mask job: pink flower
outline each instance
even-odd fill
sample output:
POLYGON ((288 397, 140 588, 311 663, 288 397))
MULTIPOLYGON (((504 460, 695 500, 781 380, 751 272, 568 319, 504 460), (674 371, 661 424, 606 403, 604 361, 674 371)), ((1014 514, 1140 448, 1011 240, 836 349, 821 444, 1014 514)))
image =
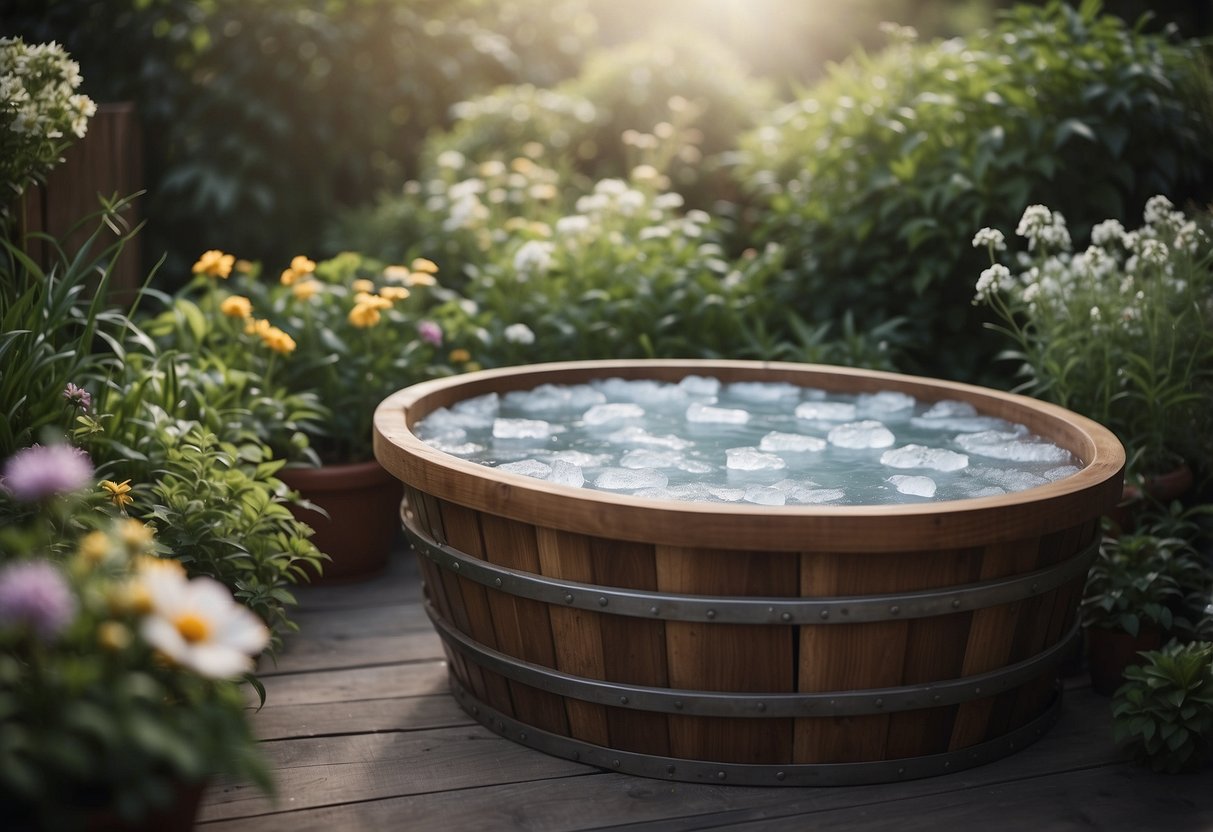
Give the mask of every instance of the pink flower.
POLYGON ((85 412, 89 411, 91 404, 91 394, 86 390, 72 383, 68 383, 62 394, 67 401, 75 405, 85 412))
POLYGON ((422 340, 435 346, 441 346, 443 339, 443 332, 439 324, 433 321, 423 320, 418 323, 417 327, 418 335, 422 340))
POLYGON ((0 570, 0 626, 26 628, 42 641, 50 641, 66 629, 75 617, 76 601, 62 573, 47 561, 31 561, 10 564, 0 570))
POLYGON ((77 491, 90 484, 93 477, 93 467, 90 459, 86 453, 69 445, 35 445, 17 452, 7 460, 0 478, 0 486, 18 501, 33 502, 53 495, 77 491))

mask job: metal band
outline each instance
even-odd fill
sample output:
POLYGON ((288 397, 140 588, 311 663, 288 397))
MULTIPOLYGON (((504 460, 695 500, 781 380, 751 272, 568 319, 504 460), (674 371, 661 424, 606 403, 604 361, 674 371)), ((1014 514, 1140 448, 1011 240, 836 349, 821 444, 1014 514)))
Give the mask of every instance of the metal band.
POLYGON ((1060 713, 1061 689, 1059 685, 1053 701, 1041 715, 1025 725, 998 738, 956 751, 911 758, 851 763, 793 764, 782 765, 719 763, 643 754, 611 749, 545 731, 520 722, 477 700, 451 672, 450 681, 453 694, 465 711, 484 726, 503 737, 548 754, 610 770, 641 776, 677 781, 750 786, 830 786, 872 784, 914 779, 956 772, 996 760, 1031 744, 1053 725, 1060 713))
POLYGON ((839 624, 919 618, 967 611, 1009 603, 1040 595, 1085 575, 1099 548, 1098 538, 1075 555, 1054 566, 1013 577, 938 589, 883 595, 804 598, 776 597, 726 597, 667 593, 615 588, 553 578, 496 565, 438 542, 402 517, 404 531, 414 549, 439 567, 486 586, 517 596, 560 606, 649 619, 744 624, 839 624))
POLYGON ((449 623, 427 601, 425 610, 447 646, 480 666, 537 689, 593 703, 631 709, 674 714, 721 717, 775 718, 876 714, 958 704, 1010 690, 1033 679, 1060 662, 1081 637, 1078 621, 1066 636, 1047 649, 1023 661, 981 674, 926 684, 895 687, 822 692, 767 693, 704 691, 635 685, 584 678, 518 659, 476 642, 449 623))

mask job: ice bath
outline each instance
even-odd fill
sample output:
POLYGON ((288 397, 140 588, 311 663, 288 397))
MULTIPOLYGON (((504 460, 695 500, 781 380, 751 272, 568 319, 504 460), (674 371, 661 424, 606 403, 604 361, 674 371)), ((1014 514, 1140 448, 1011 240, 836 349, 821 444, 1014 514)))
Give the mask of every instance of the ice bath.
POLYGON ((1013 752, 1046 731, 1058 709, 1057 666, 1077 636, 1076 608, 1086 570, 1097 546, 1099 517, 1120 498, 1124 451, 1108 431, 1081 416, 1024 397, 930 379, 819 366, 720 361, 636 361, 551 364, 489 371, 416 385, 385 399, 376 415, 376 455, 407 488, 402 518, 424 575, 427 607, 449 658, 452 691, 469 714, 497 733, 546 752, 646 777, 731 784, 804 785, 887 781, 954 772, 1013 752), (587 445, 561 446, 571 425, 551 416, 567 413, 596 439, 587 445), (850 482, 848 466, 874 473, 870 487, 850 482), (680 424, 648 424, 643 418, 663 411, 680 424), (440 428, 427 435, 425 417, 443 410, 440 428), (480 445, 498 467, 471 462, 480 445), (855 496, 866 488, 879 490, 881 505, 855 496), (837 475, 820 464, 833 454, 843 462, 837 475))

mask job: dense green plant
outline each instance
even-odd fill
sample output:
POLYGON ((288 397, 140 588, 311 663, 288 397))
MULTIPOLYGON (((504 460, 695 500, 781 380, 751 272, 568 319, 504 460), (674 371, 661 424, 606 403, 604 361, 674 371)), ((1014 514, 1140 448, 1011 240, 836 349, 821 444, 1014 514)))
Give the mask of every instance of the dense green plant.
POLYGON ((1213 741, 1213 643, 1172 644, 1161 650, 1140 653, 1145 660, 1142 665, 1128 667, 1125 672, 1126 683, 1116 691, 1113 702, 1114 732, 1117 742, 1129 745, 1139 759, 1156 771, 1175 773, 1198 767, 1206 756, 1213 741))
POLYGON ((968 302, 969 276, 980 264, 969 245, 969 229, 1011 226, 1029 203, 1042 202, 1063 212, 1075 234, 1084 235, 1095 221, 1110 216, 1124 220, 1154 194, 1167 193, 1177 200, 1209 195, 1213 135, 1208 76, 1200 43, 1174 43, 1099 14, 1097 2, 1085 2, 1078 9, 1053 1, 1042 8, 1024 5, 1007 12, 997 27, 962 39, 920 45, 901 29, 888 49, 876 55, 858 54, 830 70, 830 76, 743 139, 742 179, 761 204, 750 218, 758 240, 775 240, 789 247, 790 279, 772 288, 782 302, 811 320, 828 320, 854 309, 861 327, 904 313, 916 339, 918 366, 941 374, 975 376, 989 361, 995 342, 973 346, 976 321, 968 302))
POLYGON ((1091 231, 1091 246, 1076 253, 1064 217, 1042 205, 1029 206, 1016 231, 1027 240, 1028 253, 1019 254, 1017 261, 999 252, 1007 248, 1003 234, 993 228, 980 231, 973 243, 988 250, 994 264, 979 277, 976 302, 990 305, 1001 321, 993 328, 1009 337, 1015 346, 1005 355, 1018 363, 1026 391, 1087 415, 1113 430, 1129 450, 1129 471, 1140 474, 1163 473, 1186 460, 1200 469, 1213 465, 1213 447, 1205 440, 1213 422, 1209 404, 1213 397, 1213 246, 1207 232, 1160 195, 1147 201, 1142 227, 1128 232, 1116 219, 1100 223, 1091 231), (1001 258, 1014 262, 1016 273, 1000 262, 1001 258))

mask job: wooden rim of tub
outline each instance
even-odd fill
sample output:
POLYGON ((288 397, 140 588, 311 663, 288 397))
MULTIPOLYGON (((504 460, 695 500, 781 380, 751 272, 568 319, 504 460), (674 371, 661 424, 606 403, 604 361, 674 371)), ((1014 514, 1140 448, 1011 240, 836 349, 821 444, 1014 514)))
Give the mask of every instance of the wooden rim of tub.
POLYGON ((393 476, 425 493, 492 514, 569 532, 668 545, 763 551, 789 550, 788 541, 800 539, 816 551, 889 552, 934 548, 943 539, 951 546, 975 546, 1049 533, 1072 525, 1075 517, 1096 516, 1119 499, 1126 453, 1114 434, 1096 422, 1058 406, 1024 396, 956 382, 884 372, 822 365, 734 360, 660 359, 562 362, 487 370, 420 383, 391 394, 377 407, 374 422, 374 456, 393 476), (433 448, 415 437, 411 426, 434 410, 480 395, 531 389, 542 384, 576 384, 609 377, 677 381, 687 375, 711 375, 726 383, 737 381, 787 382, 843 394, 901 391, 923 402, 953 399, 972 403, 981 414, 1018 422, 1080 458, 1083 468, 1070 477, 1014 493, 981 498, 912 504, 778 507, 657 500, 558 485, 464 460, 433 448))

